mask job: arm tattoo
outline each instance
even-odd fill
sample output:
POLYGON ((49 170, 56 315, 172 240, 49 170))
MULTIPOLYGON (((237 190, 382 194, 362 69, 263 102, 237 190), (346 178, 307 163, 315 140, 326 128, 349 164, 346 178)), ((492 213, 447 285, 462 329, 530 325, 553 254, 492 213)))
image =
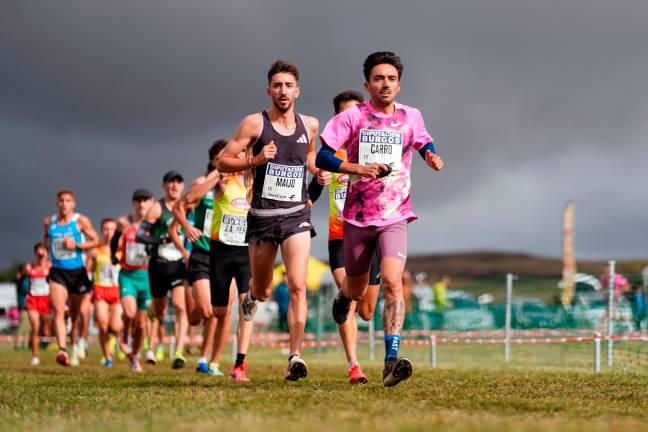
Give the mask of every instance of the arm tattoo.
POLYGON ((405 305, 404 300, 396 300, 385 304, 383 312, 383 322, 385 335, 400 335, 403 326, 405 314, 405 305))

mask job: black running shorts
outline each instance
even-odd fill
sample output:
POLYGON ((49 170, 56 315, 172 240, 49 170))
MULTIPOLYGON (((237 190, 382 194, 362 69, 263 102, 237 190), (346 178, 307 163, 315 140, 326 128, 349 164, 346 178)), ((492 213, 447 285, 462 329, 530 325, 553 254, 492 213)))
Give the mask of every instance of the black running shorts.
POLYGON ((296 212, 285 215, 273 216, 263 216, 253 215, 252 212, 248 212, 246 241, 251 244, 258 245, 264 242, 271 242, 275 244, 281 244, 284 240, 293 235, 306 231, 310 231, 312 238, 316 235, 314 228, 310 220, 310 209, 306 207, 296 212))
POLYGON ((251 274, 249 255, 247 246, 234 246, 225 244, 219 241, 212 240, 210 244, 210 278, 211 300, 212 306, 217 307, 226 307, 229 303, 229 292, 232 279, 236 282, 238 293, 241 294, 248 291, 251 274))
POLYGON ((184 261, 163 261, 155 259, 151 259, 149 265, 148 273, 151 293, 152 297, 158 299, 165 298, 170 290, 183 285, 186 268, 184 261))
POLYGON ((209 280, 210 276, 210 253, 201 248, 194 246, 189 259, 188 268, 186 272, 186 280, 191 285, 196 281, 203 279, 209 280))
POLYGON ((64 286, 70 294, 90 294, 92 291, 92 285, 88 277, 86 269, 84 268, 69 270, 71 269, 63 269, 52 267, 49 272, 48 279, 47 277, 48 282, 52 282, 60 284, 64 286))

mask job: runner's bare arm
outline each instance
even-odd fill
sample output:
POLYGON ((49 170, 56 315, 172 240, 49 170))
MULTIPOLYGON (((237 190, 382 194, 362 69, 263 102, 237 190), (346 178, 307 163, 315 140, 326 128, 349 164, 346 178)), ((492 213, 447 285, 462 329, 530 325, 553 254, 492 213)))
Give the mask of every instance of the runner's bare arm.
MULTIPOLYGON (((174 217, 174 224, 177 225, 175 229, 177 237, 177 228, 181 226, 184 230, 187 238, 192 243, 202 236, 202 232, 196 228, 188 221, 187 214, 187 210, 193 210, 210 189, 204 186, 214 182, 212 177, 211 181, 206 181, 205 177, 201 176, 194 181, 191 185, 188 192, 181 197, 174 205, 172 210, 174 217)), ((173 242, 177 245, 173 238, 170 227, 169 232, 173 242)))
POLYGON ((389 168, 383 164, 362 165, 343 161, 335 156, 335 150, 326 144, 324 140, 320 138, 322 145, 316 157, 316 163, 317 167, 334 172, 351 174, 374 179, 378 178, 382 172, 386 172, 389 168))
POLYGON ((163 239, 151 236, 149 231, 161 216, 162 210, 159 202, 155 202, 148 210, 138 229, 136 236, 136 242, 151 245, 158 245, 164 243, 163 239))
POLYGON ((248 116, 243 119, 233 137, 226 146, 216 164, 216 169, 222 173, 237 172, 265 163, 264 158, 269 159, 274 158, 274 154, 271 154, 273 146, 276 154, 276 147, 274 143, 270 143, 263 148, 264 152, 256 156, 251 155, 247 158, 240 158, 239 154, 251 146, 258 138, 261 133, 263 126, 263 120, 260 113, 256 113, 248 116))
POLYGON ((89 218, 85 216, 80 216, 78 220, 79 228, 82 233, 87 237, 87 240, 81 243, 75 245, 76 249, 87 251, 94 248, 98 246, 99 242, 99 238, 98 235, 94 229, 91 222, 89 218))
POLYGON ((332 176, 330 172, 317 167, 315 161, 316 159, 315 142, 319 132, 319 122, 315 117, 305 116, 303 118, 307 128, 310 140, 307 152, 307 159, 308 169, 315 177, 318 183, 323 186, 329 185, 332 181, 332 176))
POLYGON ((47 249, 49 252, 49 237, 48 233, 50 224, 51 222, 51 217, 47 216, 49 217, 44 218, 43 223, 44 232, 43 237, 42 243, 43 247, 47 249))
POLYGON ((186 263, 188 263, 189 257, 189 253, 185 247, 178 233, 180 227, 180 223, 174 218, 171 224, 168 229, 169 236, 175 247, 179 250, 183 257, 186 263))

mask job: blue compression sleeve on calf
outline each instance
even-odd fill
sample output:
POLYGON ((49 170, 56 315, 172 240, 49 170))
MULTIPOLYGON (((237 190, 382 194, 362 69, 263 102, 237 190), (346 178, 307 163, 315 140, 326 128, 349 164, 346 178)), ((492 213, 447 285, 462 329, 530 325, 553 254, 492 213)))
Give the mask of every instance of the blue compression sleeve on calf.
POLYGON ((385 361, 392 359, 398 358, 398 352, 400 344, 400 339, 401 339, 399 335, 387 335, 384 337, 385 343, 385 361))
POLYGON ((344 161, 335 156, 335 150, 322 142, 322 146, 319 151, 316 157, 316 167, 320 168, 327 171, 331 172, 340 173, 340 166, 344 161))
POLYGON ((426 152, 429 150, 430 151, 435 154, 436 154, 436 152, 434 144, 431 142, 428 143, 420 149, 418 151, 422 158, 425 159, 426 152))

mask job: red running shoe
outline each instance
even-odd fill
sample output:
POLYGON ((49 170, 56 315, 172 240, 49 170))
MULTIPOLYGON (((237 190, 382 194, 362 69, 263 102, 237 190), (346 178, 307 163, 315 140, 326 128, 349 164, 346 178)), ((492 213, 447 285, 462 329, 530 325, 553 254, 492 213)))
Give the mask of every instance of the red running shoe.
POLYGON ((368 381, 365 375, 362 371, 359 364, 355 363, 349 370, 348 368, 349 383, 353 385, 360 384, 366 384, 368 381))
POLYGON ((249 382, 250 380, 247 376, 246 372, 247 368, 247 364, 248 363, 244 362, 241 366, 237 367, 235 367, 230 371, 229 376, 236 382, 249 382))
POLYGON ((70 365, 70 360, 66 351, 60 351, 57 356, 56 358, 56 362, 61 365, 64 366, 69 367, 70 365))

